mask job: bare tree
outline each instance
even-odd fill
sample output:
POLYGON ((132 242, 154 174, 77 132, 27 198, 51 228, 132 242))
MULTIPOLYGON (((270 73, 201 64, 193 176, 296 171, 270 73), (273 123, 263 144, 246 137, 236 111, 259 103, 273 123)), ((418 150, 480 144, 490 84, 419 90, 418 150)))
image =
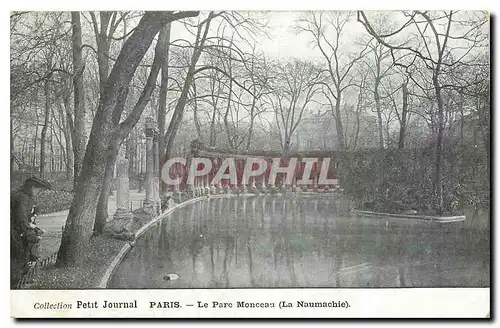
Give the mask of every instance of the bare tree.
POLYGON ((379 147, 383 149, 384 147, 383 127, 382 110, 382 101, 380 91, 380 87, 383 79, 389 74, 392 67, 392 63, 388 64, 390 65, 385 64, 386 59, 390 59, 390 50, 385 48, 384 46, 377 42, 370 42, 369 47, 371 51, 373 61, 367 65, 372 73, 373 83, 373 95, 374 99, 378 125, 379 147), (371 64, 375 64, 372 66, 371 64))
POLYGON ((252 53, 249 60, 251 62, 246 66, 249 82, 250 80, 250 86, 249 88, 252 92, 252 102, 249 111, 250 124, 249 125, 246 149, 249 150, 250 148, 254 133, 255 120, 257 116, 263 113, 262 106, 258 106, 262 98, 271 92, 270 87, 270 81, 274 78, 271 74, 268 64, 264 56, 258 56, 255 52, 255 44, 252 48, 252 53))
MULTIPOLYGON (((119 12, 99 12, 99 23, 94 12, 90 12, 91 20, 95 36, 97 48, 97 64, 99 75, 99 95, 102 96, 105 91, 106 83, 109 73, 110 50, 115 33, 122 22, 125 22, 128 13, 121 14, 118 18, 119 12)), ((94 227, 94 234, 97 235, 102 233, 108 218, 108 201, 111 188, 111 182, 116 158, 117 150, 115 151, 110 151, 106 165, 102 188, 97 205, 94 227)), ((125 28, 123 33, 126 33, 125 28)))
MULTIPOLYGON (((92 233, 97 202, 102 188, 102 183, 109 154, 115 152, 119 144, 136 124, 145 106, 138 106, 120 123, 120 119, 128 92, 129 85, 137 68, 152 42, 154 37, 164 25, 175 20, 198 15, 198 12, 146 12, 130 36, 124 44, 107 80, 104 93, 100 100, 89 138, 81 172, 75 190, 79 197, 75 197, 69 211, 58 254, 58 262, 61 266, 82 263, 83 255, 87 248, 88 242, 92 233)), ((142 104, 146 101, 151 93, 145 92, 142 96, 142 104)), ((158 62, 158 73, 161 62, 158 62)))
POLYGON ((317 95, 321 89, 320 80, 321 71, 311 63, 297 60, 287 62, 282 62, 277 64, 276 82, 272 85, 273 92, 268 96, 274 109, 275 119, 275 124, 277 125, 282 151, 286 152, 290 150, 292 145, 291 140, 294 133, 302 119, 304 112, 311 103, 315 95, 317 95))
MULTIPOLYGON (((243 58, 243 53, 233 41, 225 36, 224 31, 227 27, 243 41, 248 42, 241 33, 245 31, 249 38, 252 38, 255 34, 259 32, 261 27, 255 20, 246 18, 242 14, 235 12, 223 12, 210 12, 207 17, 200 22, 197 27, 194 44, 188 46, 192 47, 192 52, 180 93, 167 130, 163 136, 165 143, 165 150, 160 150, 163 155, 163 161, 170 157, 173 145, 184 115, 184 110, 186 105, 189 101, 188 97, 191 89, 191 85, 198 75, 206 71, 215 71, 228 78, 231 86, 236 85, 250 93, 252 93, 234 78, 230 72, 227 72, 227 67, 220 67, 204 63, 197 69, 197 65, 203 53, 220 55, 223 48, 230 56, 225 59, 236 57, 243 58), (216 30, 219 34, 215 36, 209 36, 210 28, 212 21, 219 17, 220 23, 216 30)), ((226 105, 231 102, 231 91, 227 95, 228 101, 226 105)))
POLYGON ((351 20, 353 14, 349 12, 312 12, 305 15, 298 20, 296 26, 297 33, 306 33, 313 38, 314 44, 319 50, 327 65, 326 69, 329 81, 324 84, 328 91, 328 97, 333 105, 332 111, 336 124, 337 137, 341 151, 346 150, 346 143, 344 139, 344 129, 342 119, 341 109, 344 91, 354 85, 353 78, 350 73, 354 66, 366 53, 368 42, 360 52, 348 54, 342 51, 343 45, 342 39, 347 25, 351 20))
MULTIPOLYGON (((215 15, 215 12, 210 12, 207 18, 198 25, 196 37, 190 62, 185 76, 184 83, 169 125, 164 135, 159 136, 163 139, 165 149, 160 149, 160 153, 163 154, 163 161, 165 161, 169 158, 175 138, 183 117, 185 105, 186 105, 190 88, 196 71, 196 65, 202 53, 203 49, 210 27, 211 22, 215 15)), ((165 120, 162 116, 161 120, 165 120)))
MULTIPOLYGON (((378 33, 374 28, 364 12, 360 11, 357 16, 358 20, 365 28, 368 33, 374 37, 381 44, 390 49, 393 59, 395 50, 404 51, 414 58, 410 61, 395 63, 409 69, 417 58, 422 61, 431 74, 432 87, 437 105, 437 125, 436 148, 435 175, 434 179, 435 209, 441 214, 443 210, 442 166, 443 162, 442 154, 444 130, 444 118, 445 106, 443 100, 443 90, 448 87, 443 78, 444 73, 453 69, 467 60, 469 55, 473 54, 474 48, 484 41, 484 36, 481 32, 482 26, 487 22, 486 16, 478 21, 459 18, 456 11, 437 12, 415 11, 408 13, 403 13, 407 20, 399 29, 386 33, 378 33), (410 40, 402 43, 390 39, 398 35, 409 28, 418 40, 411 45, 410 40), (459 58, 453 55, 458 50, 462 50, 459 58), (455 36, 452 32, 452 26, 457 26, 453 30, 459 32, 455 36)), ((411 75, 412 79, 425 93, 429 92, 428 86, 419 84, 411 75)))
MULTIPOLYGON (((159 132, 160 136, 164 136, 166 126, 165 122, 167 111, 167 97, 169 77, 169 58, 170 46, 171 24, 168 24, 162 28, 166 30, 164 32, 165 36, 166 45, 165 54, 165 59, 162 64, 161 71, 161 81, 159 94, 158 107, 158 116, 157 118, 159 126, 159 132)), ((161 154, 165 148, 165 140, 163 137, 159 137, 159 150, 161 154)))

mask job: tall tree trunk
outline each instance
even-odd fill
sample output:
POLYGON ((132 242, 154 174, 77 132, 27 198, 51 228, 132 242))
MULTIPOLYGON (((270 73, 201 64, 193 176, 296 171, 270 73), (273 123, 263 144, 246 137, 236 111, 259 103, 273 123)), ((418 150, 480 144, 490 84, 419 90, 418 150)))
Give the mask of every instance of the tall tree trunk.
POLYGON ((361 108, 363 105, 363 100, 364 102, 363 95, 363 89, 365 85, 365 79, 364 77, 359 87, 358 98, 357 96, 356 113, 355 111, 356 117, 356 130, 353 143, 352 144, 351 150, 354 151, 357 149, 357 145, 359 137, 360 130, 360 126, 361 108))
POLYGON ((74 185, 76 188, 77 181, 82 168, 86 142, 85 137, 85 107, 84 84, 84 66, 82 56, 82 34, 80 16, 80 12, 71 12, 72 24, 72 44, 73 66, 74 110, 74 129, 72 137, 74 157, 74 185))
MULTIPOLYGON (((229 121, 228 119, 231 106, 232 86, 232 79, 230 79, 229 86, 227 103, 226 110, 224 116, 224 126, 225 126, 228 143, 230 149, 235 149, 235 146, 233 142, 231 129, 230 126, 229 121)), ((231 76, 231 65, 229 62, 229 73, 231 76)))
MULTIPOLYGON (((167 42, 166 37, 166 30, 161 29, 155 51, 155 56, 147 82, 132 112, 126 121, 128 125, 119 130, 113 137, 112 145, 108 150, 108 154, 106 162, 106 166, 101 193, 99 199, 94 226, 94 235, 98 235, 102 233, 108 218, 108 201, 109 195, 112 185, 112 179, 114 168, 114 164, 117 158, 120 145, 126 137, 128 137, 133 127, 139 119, 142 112, 147 104, 156 85, 156 81, 162 64, 165 60, 165 50, 167 42), (136 122, 129 121, 131 119, 136 122)), ((156 162, 156 167, 159 165, 156 162)))
POLYGON ((45 114, 44 120, 44 124, 41 131, 40 144, 40 173, 42 177, 45 177, 47 172, 46 163, 46 138, 47 132, 50 122, 50 97, 49 82, 47 79, 44 83, 44 87, 45 103, 44 110, 45 114))
MULTIPOLYGON (((85 153, 80 174, 75 189, 75 194, 79 196, 74 198, 69 211, 58 254, 57 265, 75 265, 82 264, 89 240, 92 234, 97 203, 101 190, 107 164, 108 150, 112 146, 117 134, 117 129, 121 127, 120 119, 128 92, 129 85, 139 65, 161 27, 179 16, 158 12, 146 12, 131 35, 125 42, 105 84, 105 90, 101 96, 85 153)), ((137 116, 129 120, 130 116, 126 120, 127 124, 136 122, 137 116)))
POLYGON ((35 108, 36 123, 35 128, 35 134, 33 144, 33 151, 32 170, 35 169, 36 169, 37 163, 36 159, 37 157, 37 152, 38 136, 39 118, 38 110, 35 108))
POLYGON ((378 126, 379 146, 382 150, 384 147, 383 127, 383 123, 381 111, 381 107, 379 91, 379 85, 380 83, 379 78, 376 78, 374 88, 374 97, 376 109, 378 126))
MULTIPOLYGON (((62 171, 65 166, 65 165, 67 162, 67 157, 65 145, 62 144, 64 125, 63 128, 59 130, 59 135, 58 140, 60 141, 59 154, 60 152, 59 161, 59 171, 62 171)), ((61 123, 64 124, 64 122, 61 123)))
POLYGON ((203 140, 203 136, 201 130, 201 126, 198 115, 197 98, 196 82, 194 80, 192 84, 193 94, 192 98, 193 100, 193 118, 198 138, 201 142, 203 140))
POLYGON ((54 151, 53 144, 53 129, 51 126, 50 133, 49 143, 50 147, 50 166, 48 170, 48 173, 50 173, 54 171, 55 163, 54 151))
MULTIPOLYGON (((100 11, 100 22, 101 26, 100 31, 95 31, 96 36, 97 48, 97 54, 99 74, 100 91, 104 90, 105 84, 109 74, 109 62, 110 38, 113 35, 108 35, 108 30, 111 16, 115 13, 108 11, 100 11)), ((97 25, 95 27, 97 30, 97 25)))
POLYGON ((444 107, 441 92, 441 88, 439 84, 438 74, 439 74, 437 69, 433 76, 433 82, 436 94, 437 101, 438 107, 438 130, 436 144, 435 181, 434 179, 435 208, 438 214, 442 214, 443 210, 443 197, 442 174, 442 168, 443 156, 442 152, 443 144, 444 120, 444 107))
POLYGON ((164 136, 160 136, 166 143, 165 152, 163 158, 163 163, 165 163, 170 157, 174 141, 183 117, 185 105, 186 105, 190 87, 194 77, 195 69, 197 63, 201 55, 210 26, 210 25, 213 14, 211 11, 207 19, 203 36, 201 36, 201 25, 198 29, 195 45, 188 71, 185 78, 183 87, 167 130, 164 136))
MULTIPOLYGON (((254 112, 255 112, 256 101, 256 97, 254 96, 253 98, 252 105, 250 111, 250 123, 247 141, 246 146, 246 150, 249 150, 251 145, 252 137, 253 139, 253 135, 255 116, 254 112)), ((255 85, 254 88, 253 92, 254 94, 255 95, 256 90, 255 91, 255 85)))
POLYGON ((74 179, 74 173, 73 150, 72 148, 70 134, 68 133, 64 133, 65 138, 66 158, 65 167, 66 173, 66 177, 69 181, 70 180, 74 179))
MULTIPOLYGON (((166 39, 165 59, 162 64, 161 69, 161 83, 159 92, 158 113, 158 123, 159 133, 162 137, 165 133, 167 105, 166 107, 167 99, 168 88, 169 74, 169 52, 170 44, 171 28, 171 24, 168 24, 164 27, 163 27, 166 39)), ((159 149, 161 155, 165 152, 166 144, 164 138, 159 138, 159 149)))
POLYGON ((408 95, 407 82, 405 82, 402 87, 403 99, 402 110, 400 124, 398 147, 399 149, 403 149, 405 146, 406 122, 407 121, 408 105, 408 95))
POLYGON ((461 146, 465 146, 464 129, 465 122, 464 117, 464 111, 463 104, 464 102, 463 95, 460 95, 460 104, 458 105, 460 112, 460 142, 461 146))
POLYGON ((337 137, 339 144, 340 151, 343 152, 346 150, 344 135, 343 124, 342 126, 341 109, 341 91, 337 89, 337 96, 335 104, 335 121, 336 127, 337 137))
POLYGON ((65 141, 66 153, 67 157, 66 164, 66 176, 68 180, 74 179, 74 156, 72 138, 73 124, 71 115, 70 100, 68 96, 63 97, 64 112, 66 113, 61 113, 61 120, 62 124, 66 127, 63 130, 65 141), (66 119, 63 118, 66 117, 66 119))
MULTIPOLYGON (((162 136, 165 134, 167 108, 166 103, 167 105, 168 84, 169 78, 169 52, 170 46, 171 28, 171 24, 167 24, 167 25, 163 27, 163 31, 162 31, 165 35, 165 59, 161 65, 161 81, 159 93, 158 110, 158 118, 157 116, 159 131, 159 135, 162 136)), ((163 154, 166 148, 166 144, 164 138, 160 137, 158 141, 159 154, 163 154)), ((167 187, 160 178, 160 189, 162 193, 167 191, 166 189, 167 187)), ((159 164, 161 168, 163 164, 160 156, 160 162, 159 164)))
POLYGON ((109 195, 111 190, 114 167, 116 159, 118 154, 119 146, 117 142, 107 151, 109 152, 106 160, 106 164, 104 176, 102 184, 102 189, 100 193, 98 202, 96 210, 96 216, 93 231, 94 235, 99 235, 103 233, 106 223, 108 219, 108 215, 109 195))
POLYGON ((212 102, 212 109, 213 109, 211 118, 210 123, 210 138, 209 143, 210 147, 215 147, 217 138, 215 126, 218 109, 217 111, 218 105, 219 97, 221 90, 221 84, 220 79, 217 78, 217 74, 215 72, 210 80, 209 85, 210 83, 210 91, 212 102), (217 91, 217 95, 215 92, 215 83, 216 79, 218 84, 217 91))
POLYGON ((215 125, 216 113, 216 107, 214 106, 211 119, 210 128, 210 139, 209 143, 210 147, 215 147, 216 141, 215 125))
POLYGON ((127 139, 126 144, 126 156, 129 160, 129 167, 128 172, 129 178, 135 177, 134 176, 135 157, 136 147, 136 129, 134 129, 133 133, 130 134, 127 139))

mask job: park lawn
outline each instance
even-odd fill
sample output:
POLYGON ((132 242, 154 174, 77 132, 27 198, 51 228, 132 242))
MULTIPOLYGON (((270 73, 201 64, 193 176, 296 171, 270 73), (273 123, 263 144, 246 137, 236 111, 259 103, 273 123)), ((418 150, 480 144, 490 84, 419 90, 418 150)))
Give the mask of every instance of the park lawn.
POLYGON ((42 269, 35 275, 33 283, 26 287, 29 289, 92 289, 97 287, 108 267, 125 243, 126 241, 115 239, 107 235, 104 235, 96 237, 92 237, 87 251, 84 256, 83 266, 58 267, 54 264, 48 266, 42 269))

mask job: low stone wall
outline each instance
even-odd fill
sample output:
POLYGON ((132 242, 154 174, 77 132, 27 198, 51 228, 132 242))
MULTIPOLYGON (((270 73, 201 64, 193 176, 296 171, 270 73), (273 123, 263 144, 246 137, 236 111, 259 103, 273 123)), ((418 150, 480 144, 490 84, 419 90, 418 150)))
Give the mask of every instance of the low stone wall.
POLYGON ((399 214, 385 213, 368 211, 358 210, 352 210, 353 214, 360 216, 374 217, 381 218, 402 219, 417 220, 432 221, 447 222, 451 222, 463 221, 467 218, 465 215, 455 216, 448 216, 444 217, 436 216, 421 215, 399 214))
POLYGON ((115 257, 109 266, 101 280, 97 288, 106 288, 109 281, 116 268, 121 262, 125 256, 135 244, 137 239, 158 222, 171 214, 176 210, 190 204, 203 200, 210 198, 224 198, 231 197, 237 195, 218 195, 208 196, 208 195, 190 199, 183 202, 175 205, 169 208, 164 212, 155 218, 144 225, 134 233, 134 238, 124 245, 120 251, 115 257))

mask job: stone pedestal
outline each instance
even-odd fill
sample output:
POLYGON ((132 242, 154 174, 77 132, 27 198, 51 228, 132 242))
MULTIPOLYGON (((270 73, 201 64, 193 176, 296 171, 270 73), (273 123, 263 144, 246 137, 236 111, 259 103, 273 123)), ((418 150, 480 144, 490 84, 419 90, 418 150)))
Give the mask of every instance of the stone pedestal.
POLYGON ((178 203, 182 203, 183 199, 182 198, 182 192, 179 191, 179 190, 172 192, 172 199, 173 199, 175 203, 180 204, 178 203))
POLYGON ((126 158, 119 158, 117 165, 117 197, 116 201, 117 209, 113 216, 112 220, 106 224, 105 231, 120 239, 127 239, 133 237, 133 225, 134 217, 129 208, 130 199, 129 190, 129 176, 128 178, 129 160, 126 158))
POLYGON ((182 193, 179 189, 179 185, 177 184, 173 186, 172 199, 177 204, 182 202, 182 193))
POLYGON ((319 191, 318 190, 318 188, 317 179, 314 179, 313 182, 312 190, 315 192, 319 191))
POLYGON ((251 193, 258 194, 260 194, 260 192, 257 187, 256 188, 255 182, 256 181, 252 180, 248 187, 248 191, 251 193))
POLYGON ((268 192, 268 188, 266 184, 263 182, 262 181, 261 185, 258 186, 259 191, 264 194, 266 194, 268 192))
POLYGON ((239 187, 235 184, 231 189, 232 189, 232 193, 238 195, 242 192, 241 191, 239 187))
POLYGON ((191 184, 187 184, 185 189, 184 192, 185 198, 186 196, 188 200, 189 199, 194 198, 195 192, 192 185, 191 184))
POLYGON ((216 192, 216 194, 221 194, 223 193, 223 189, 221 183, 219 182, 216 186, 215 188, 216 192))

